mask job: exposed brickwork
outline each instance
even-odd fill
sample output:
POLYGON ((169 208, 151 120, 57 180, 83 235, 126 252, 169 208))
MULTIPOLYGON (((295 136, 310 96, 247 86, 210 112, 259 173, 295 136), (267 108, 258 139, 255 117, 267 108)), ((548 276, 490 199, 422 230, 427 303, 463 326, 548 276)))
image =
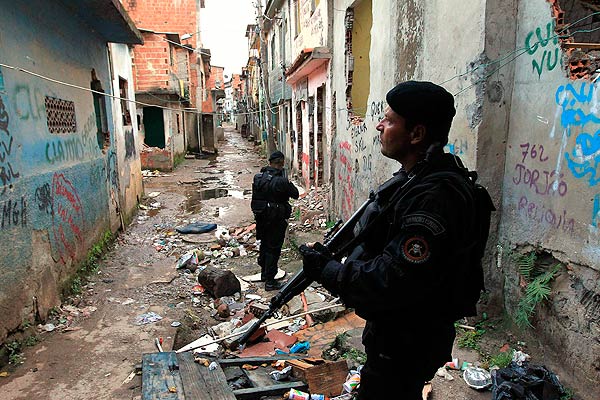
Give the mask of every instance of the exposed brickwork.
MULTIPOLYGON (((173 77, 184 80, 188 87, 192 108, 196 102, 196 92, 199 77, 192 64, 196 58, 196 53, 168 42, 165 34, 156 34, 142 31, 144 38, 144 46, 134 46, 134 82, 137 93, 147 91, 160 92, 165 91, 179 93, 178 81, 173 77)), ((181 42, 196 49, 198 34, 196 0, 126 0, 122 3, 131 18, 139 29, 160 32, 175 33, 181 35, 192 33, 192 37, 181 42)))
POLYGON ((224 89, 224 68, 217 66, 212 66, 210 76, 207 77, 206 82, 207 98, 202 104, 202 112, 214 112, 213 105, 212 90, 216 88, 216 82, 219 81, 220 83, 220 89, 224 89))

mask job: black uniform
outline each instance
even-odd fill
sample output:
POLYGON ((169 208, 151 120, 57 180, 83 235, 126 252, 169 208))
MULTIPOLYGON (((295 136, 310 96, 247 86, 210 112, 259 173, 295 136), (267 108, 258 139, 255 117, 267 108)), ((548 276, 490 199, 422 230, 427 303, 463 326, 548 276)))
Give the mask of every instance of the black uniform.
POLYGON ((261 280, 268 282, 274 281, 278 268, 278 262, 285 236, 287 221, 291 214, 290 198, 298 199, 299 195, 298 188, 283 175, 283 170, 268 166, 261 169, 259 173, 255 175, 253 180, 251 208, 255 215, 257 239, 261 240, 258 263, 261 267, 261 280))
POLYGON ((477 237, 473 186, 467 182, 466 171, 458 158, 440 151, 431 161, 423 161, 415 166, 409 175, 402 169, 379 188, 374 201, 366 209, 355 229, 355 235, 361 234, 364 238, 342 264, 335 260, 328 261, 323 270, 319 282, 330 291, 339 295, 347 306, 355 309, 356 313, 367 321, 363 334, 363 341, 368 359, 361 372, 360 399, 401 398, 405 400, 421 399, 423 384, 432 378, 438 368, 451 359, 451 352, 455 334, 453 322, 464 316, 474 314, 475 300, 464 301, 463 294, 474 281, 469 276, 473 260, 473 248, 477 237), (397 387, 398 393, 389 392, 397 387))

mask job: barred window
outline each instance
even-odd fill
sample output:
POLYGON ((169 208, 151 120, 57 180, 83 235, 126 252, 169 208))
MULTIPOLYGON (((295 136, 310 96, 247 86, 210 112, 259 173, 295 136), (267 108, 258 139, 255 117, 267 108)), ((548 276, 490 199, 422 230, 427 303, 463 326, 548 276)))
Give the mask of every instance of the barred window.
POLYGON ((45 99, 45 105, 48 129, 51 133, 58 134, 73 133, 77 131, 77 126, 74 102, 46 96, 45 99))

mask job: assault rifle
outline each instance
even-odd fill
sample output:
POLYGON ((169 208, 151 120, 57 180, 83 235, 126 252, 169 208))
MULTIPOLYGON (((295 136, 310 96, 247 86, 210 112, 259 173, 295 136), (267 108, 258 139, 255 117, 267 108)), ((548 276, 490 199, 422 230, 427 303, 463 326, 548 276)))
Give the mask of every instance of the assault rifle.
MULTIPOLYGON (((244 348, 246 343, 250 338, 260 327, 262 323, 295 296, 301 293, 312 283, 312 279, 308 278, 302 269, 282 287, 278 293, 271 298, 269 309, 245 332, 242 337, 231 345, 234 350, 237 344, 239 350, 244 348)), ((375 193, 371 191, 368 198, 344 224, 340 219, 328 231, 325 235, 323 245, 333 254, 333 258, 339 261, 345 256, 348 249, 354 246, 355 240, 351 240, 354 227, 366 208, 375 199, 375 193)))

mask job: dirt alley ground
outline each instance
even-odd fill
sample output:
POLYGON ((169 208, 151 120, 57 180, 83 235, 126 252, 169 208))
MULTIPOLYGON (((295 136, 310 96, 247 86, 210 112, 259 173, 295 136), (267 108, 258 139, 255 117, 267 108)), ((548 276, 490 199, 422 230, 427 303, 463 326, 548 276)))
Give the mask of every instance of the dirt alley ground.
MULTIPOLYGON (((156 352, 155 338, 163 337, 163 350, 175 350, 205 334, 208 327, 221 322, 211 316, 211 298, 207 294, 193 296, 190 289, 197 283, 195 274, 176 267, 178 259, 192 248, 207 248, 216 243, 215 233, 192 235, 178 234, 174 228, 195 221, 216 223, 219 231, 249 227, 254 221, 249 207, 252 177, 266 162, 258 147, 231 128, 226 128, 224 141, 220 143, 219 154, 186 159, 172 172, 145 177, 142 206, 130 225, 119 236, 100 264, 99 270, 83 288, 83 293, 69 300, 54 320, 56 328, 50 332, 40 328, 35 332, 36 343, 23 349, 22 364, 2 369, 9 374, 0 378, 0 397, 6 400, 141 399, 141 374, 126 380, 141 362, 142 353, 156 352), (162 319, 153 323, 135 325, 136 317, 147 312, 156 312, 162 319), (182 326, 172 327, 171 322, 180 322, 182 326)), ((323 239, 324 229, 303 223, 305 217, 322 223, 318 205, 311 211, 309 201, 298 200, 294 206, 302 208, 300 221, 293 220, 279 266, 288 272, 287 279, 302 266, 292 242, 299 244, 323 239)), ((489 391, 480 392, 468 387, 457 371, 449 371, 454 379, 449 381, 437 376, 432 379, 433 390, 430 400, 478 400, 492 398, 489 391)), ((256 262, 257 253, 249 249, 247 254, 234 257, 213 258, 219 267, 229 269, 239 277, 261 271, 256 262)), ((461 361, 477 361, 477 353, 455 347, 455 353, 461 361)), ((262 284, 248 286, 247 291, 269 298, 275 292, 264 292, 262 284)), ((488 338, 491 348, 499 349, 505 340, 500 333, 499 339, 488 338)), ((409 326, 410 321, 398 321, 409 326)))

